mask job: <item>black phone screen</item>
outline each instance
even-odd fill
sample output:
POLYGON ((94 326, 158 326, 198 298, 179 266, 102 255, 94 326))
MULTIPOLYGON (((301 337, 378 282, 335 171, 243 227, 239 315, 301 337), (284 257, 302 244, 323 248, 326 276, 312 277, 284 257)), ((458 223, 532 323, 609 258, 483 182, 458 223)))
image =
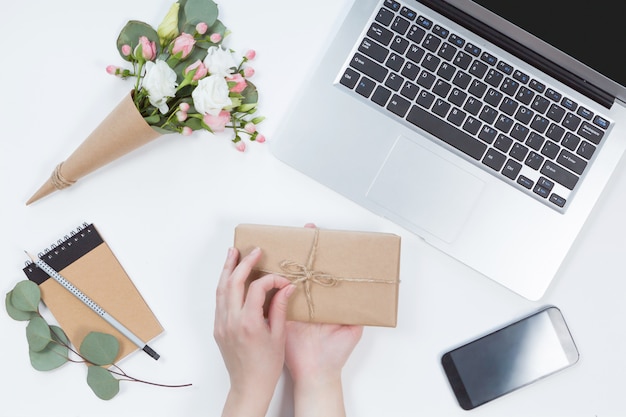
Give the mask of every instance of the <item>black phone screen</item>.
POLYGON ((462 408, 471 409, 501 396, 573 364, 578 360, 578 353, 561 313, 556 307, 548 307, 536 313, 444 354, 442 358, 442 364, 458 401, 462 408))

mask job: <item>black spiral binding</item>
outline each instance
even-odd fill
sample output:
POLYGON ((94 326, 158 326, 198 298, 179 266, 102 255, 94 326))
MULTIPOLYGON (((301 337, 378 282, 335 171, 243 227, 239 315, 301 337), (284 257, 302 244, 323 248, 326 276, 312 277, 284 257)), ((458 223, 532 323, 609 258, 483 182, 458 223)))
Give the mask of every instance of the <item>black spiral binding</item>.
MULTIPOLYGON (((56 271, 62 270, 104 242, 100 235, 93 224, 82 223, 84 224, 78 227, 68 235, 66 235, 48 248, 43 251, 38 253, 38 257, 42 259, 56 271)), ((28 279, 40 285, 48 279, 49 275, 33 263, 29 261, 23 270, 28 279)))

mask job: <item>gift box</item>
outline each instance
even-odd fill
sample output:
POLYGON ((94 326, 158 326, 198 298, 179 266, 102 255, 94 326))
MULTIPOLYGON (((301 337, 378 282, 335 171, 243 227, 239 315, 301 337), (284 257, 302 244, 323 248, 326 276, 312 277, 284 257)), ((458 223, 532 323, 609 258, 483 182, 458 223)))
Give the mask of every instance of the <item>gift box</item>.
POLYGON ((256 247, 262 248, 263 255, 250 275, 248 283, 269 273, 279 274, 291 280, 297 287, 289 299, 287 320, 311 322, 396 327, 399 283, 400 237, 394 234, 371 232, 330 230, 314 228, 243 224, 236 227, 234 246, 240 251, 242 258, 256 247))

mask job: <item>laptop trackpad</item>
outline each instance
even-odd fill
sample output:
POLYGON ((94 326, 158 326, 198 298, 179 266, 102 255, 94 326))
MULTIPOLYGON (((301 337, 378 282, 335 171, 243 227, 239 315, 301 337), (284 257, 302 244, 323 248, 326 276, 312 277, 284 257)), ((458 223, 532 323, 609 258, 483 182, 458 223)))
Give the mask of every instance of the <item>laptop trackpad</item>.
POLYGON ((400 136, 396 141, 379 172, 367 191, 367 197, 379 205, 398 215, 407 221, 449 243, 455 240, 468 217, 485 183, 466 171, 405 137, 400 136))

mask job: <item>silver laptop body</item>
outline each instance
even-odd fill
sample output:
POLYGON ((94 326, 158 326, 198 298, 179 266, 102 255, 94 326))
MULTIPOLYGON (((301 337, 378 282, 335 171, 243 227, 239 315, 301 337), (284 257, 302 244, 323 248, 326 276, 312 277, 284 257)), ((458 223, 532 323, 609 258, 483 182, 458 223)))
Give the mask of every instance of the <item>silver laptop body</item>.
MULTIPOLYGON (((430 244, 531 301, 540 299, 557 273, 575 239, 626 149, 626 89, 618 82, 603 75, 471 0, 390 1, 386 0, 357 0, 300 93, 269 147, 277 158, 375 213, 389 219, 426 240, 430 244), (475 75, 474 85, 486 84, 484 100, 489 92, 530 111, 533 117, 524 128, 519 122, 525 111, 491 116, 487 112, 505 107, 500 100, 491 101, 488 109, 473 115, 465 100, 473 97, 470 87, 448 74, 437 84, 444 92, 420 80, 421 73, 438 75, 447 59, 446 69, 478 72, 480 61, 494 74, 499 71, 508 85, 487 82, 484 74, 475 75), (425 115, 441 103, 441 121, 425 115), (590 138, 593 144, 582 149, 571 140, 590 138), (395 78, 389 68, 391 55, 399 59, 395 78), (481 128, 470 141, 471 116, 481 128), (538 100, 525 102, 522 90, 538 100), (413 93, 404 90, 406 81, 414 85, 413 93), (420 61, 409 56, 422 48, 420 61), (418 104, 419 99, 433 99, 432 104, 418 104), (561 118, 566 128, 551 126, 561 118), (532 135, 544 141, 542 145, 528 139, 532 135), (455 47, 445 51, 440 50, 445 42, 455 47), (429 45, 425 37, 438 41, 438 46, 429 45), (430 53, 433 67, 422 60, 430 53), (431 133, 443 129, 443 139, 431 133), (387 56, 379 47, 389 48, 387 56), (363 65, 375 63, 374 70, 363 65), (567 168, 554 166, 561 161, 567 168), (566 110, 555 117, 555 110, 566 110)), ((570 18, 551 12, 552 19, 559 22, 570 18)))

